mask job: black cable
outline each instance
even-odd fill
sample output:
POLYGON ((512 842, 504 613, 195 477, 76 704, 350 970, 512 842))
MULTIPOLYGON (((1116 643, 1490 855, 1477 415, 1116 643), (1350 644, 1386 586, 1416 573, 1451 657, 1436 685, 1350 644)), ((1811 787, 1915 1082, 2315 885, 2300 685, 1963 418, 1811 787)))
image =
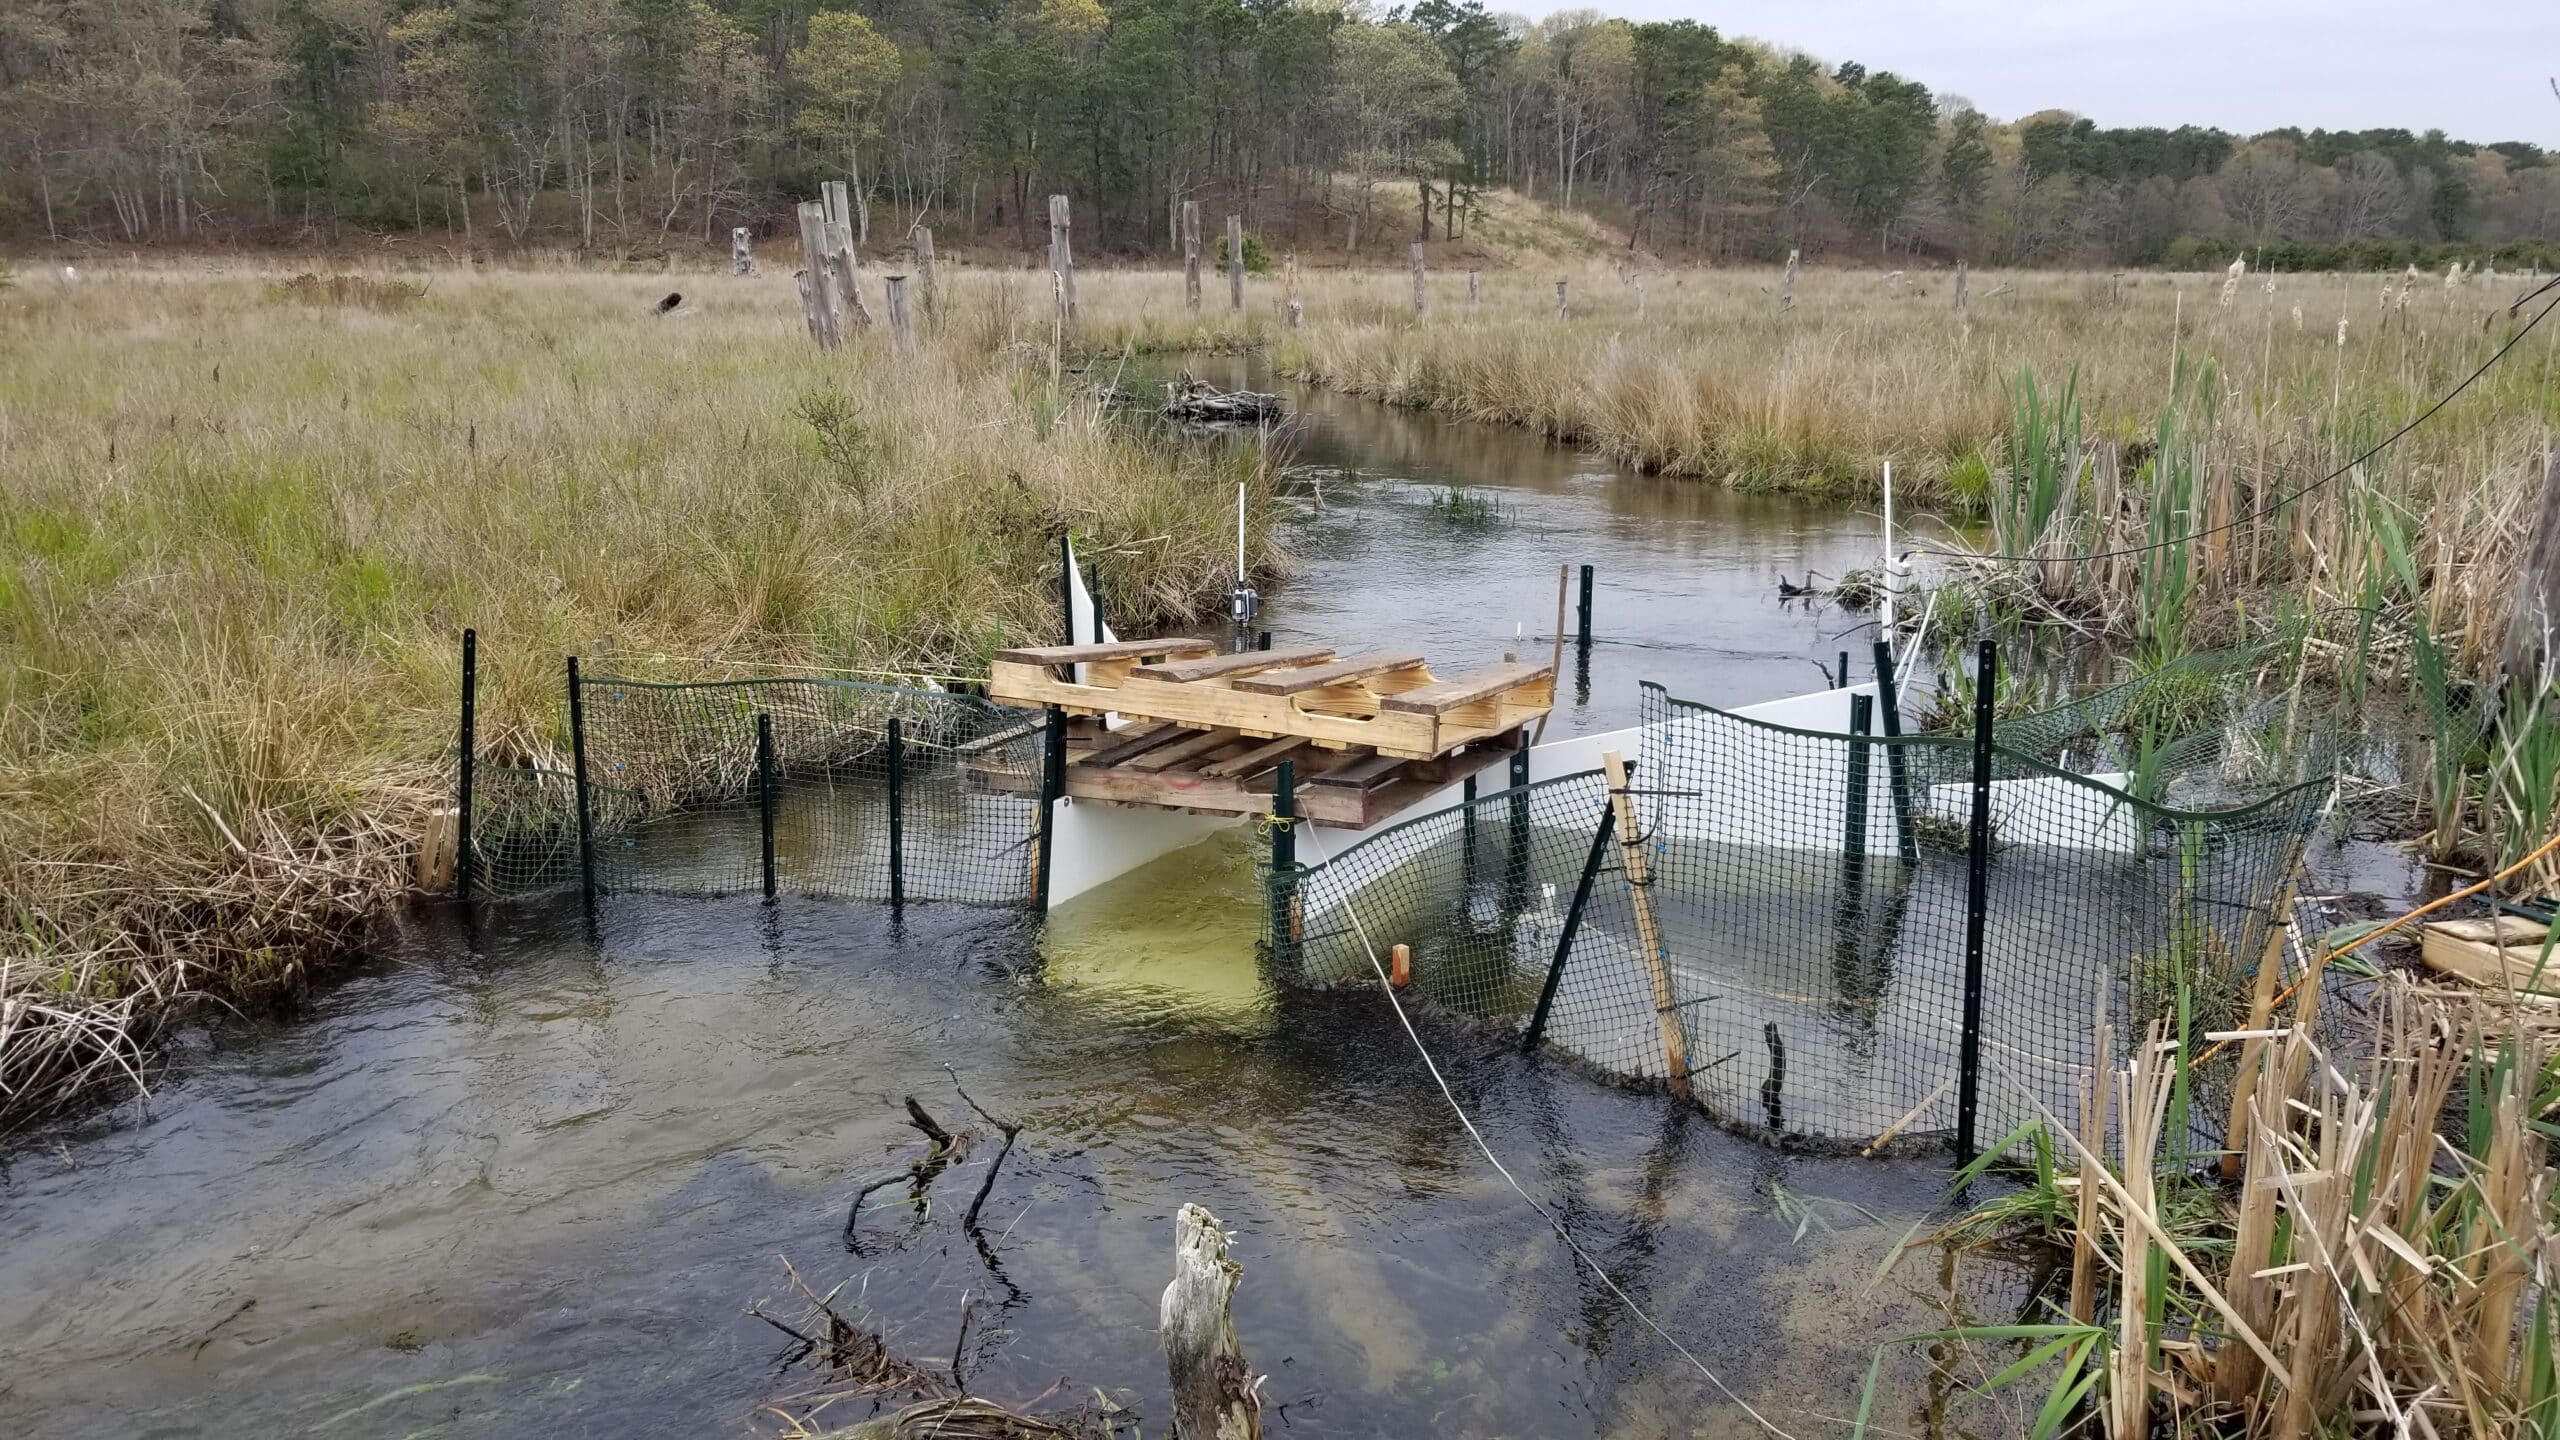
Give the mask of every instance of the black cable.
MULTIPOLYGON (((2479 380, 2560 305, 2557 295, 2466 378, 2399 429, 2342 466, 2264 506, 2222 523, 2176 537, 2108 551, 2063 555, 1988 553, 1917 545, 1908 554, 1930 554, 1965 560, 2010 562, 2077 563, 2136 555, 2177 546, 2277 513, 2292 502, 2349 474, 2425 423, 2479 380)), ((2559 274, 2508 307, 2511 316, 2532 299, 2560 285, 2559 274)))

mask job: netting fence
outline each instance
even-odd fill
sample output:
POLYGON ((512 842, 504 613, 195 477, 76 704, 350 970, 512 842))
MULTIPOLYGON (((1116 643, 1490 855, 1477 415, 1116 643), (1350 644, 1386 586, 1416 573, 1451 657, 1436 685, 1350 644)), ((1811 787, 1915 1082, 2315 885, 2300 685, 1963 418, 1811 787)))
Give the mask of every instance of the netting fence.
MULTIPOLYGON (((2241 1025, 2282 887, 2332 785, 2318 744, 2287 752, 2243 723, 2140 745, 2136 768, 2085 775, 2046 758, 2076 744, 2085 753, 2124 712, 2114 702, 1976 740, 1971 734, 1884 735, 1861 696, 1849 734, 1792 728, 1685 701, 1649 685, 1627 798, 1636 842, 1600 834, 1608 787, 1597 772, 1547 781, 1399 826, 1282 876, 1296 939, 1274 946, 1292 977, 1327 985, 1373 974, 1366 946, 1410 945, 1414 993, 1437 1010, 1538 1039, 1613 1077, 1661 1086, 1682 1069, 1698 1103, 1727 1122, 1803 1143, 1864 1145, 1889 1132, 1989 1147, 2040 1112, 2075 1117, 2103 1003, 2123 1047, 2158 1017, 2198 1035, 2241 1025)), ((2198 1145, 2215 1140, 2228 1076, 2193 1074, 2198 1145)))
POLYGON ((499 763, 475 755, 466 768, 467 860, 461 878, 476 894, 509 895, 558 888, 710 895, 762 892, 904 902, 1029 905, 1035 897, 1044 717, 962 694, 832 677, 785 676, 678 683, 589 675, 571 681, 569 754, 561 764, 499 763), (580 813, 580 767, 585 777, 584 825, 580 813))

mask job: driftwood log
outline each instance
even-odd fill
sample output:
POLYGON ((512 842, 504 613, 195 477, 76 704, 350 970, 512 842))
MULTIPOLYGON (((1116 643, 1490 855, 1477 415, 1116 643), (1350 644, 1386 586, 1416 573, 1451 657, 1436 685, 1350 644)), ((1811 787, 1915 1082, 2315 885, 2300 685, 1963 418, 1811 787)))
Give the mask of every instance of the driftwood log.
POLYGON ((1197 423, 1256 424, 1279 420, 1285 413, 1285 402, 1276 394, 1247 391, 1223 391, 1187 376, 1179 382, 1168 382, 1162 414, 1170 418, 1197 423))
POLYGON ((1246 1362, 1232 1314, 1233 1297, 1241 1277, 1241 1267, 1227 1257, 1228 1237, 1213 1214, 1197 1204, 1183 1204, 1175 1220, 1175 1276, 1163 1295, 1159 1330, 1167 1356, 1174 1404, 1173 1429, 1180 1440, 1260 1440, 1258 1380, 1246 1362))

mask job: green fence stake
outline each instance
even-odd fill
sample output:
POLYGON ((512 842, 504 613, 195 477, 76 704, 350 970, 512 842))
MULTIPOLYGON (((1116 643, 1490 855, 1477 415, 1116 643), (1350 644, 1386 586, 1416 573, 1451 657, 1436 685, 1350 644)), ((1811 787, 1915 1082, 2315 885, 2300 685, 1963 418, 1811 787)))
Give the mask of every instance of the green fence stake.
POLYGON ((1994 640, 1980 642, 1976 675, 1966 921, 1963 963, 1964 985, 1958 1084, 1957 1154, 1960 1167, 1976 1159, 1976 1130, 1982 1033, 1984 948, 1989 881, 1990 803, 1998 655, 1994 640))
POLYGON ((1614 805, 1604 798, 1593 840, 1562 927, 1535 1011, 1522 1045, 1523 1053, 1534 1052, 1542 1039, 1560 982, 1592 888, 1614 833, 1614 805))
POLYGON ((756 716, 756 752, 760 825, 762 893, 769 902, 777 897, 778 885, 775 846, 776 766, 770 715, 759 711, 756 716))
POLYGON ((1872 699, 1864 694, 1850 696, 1847 784, 1842 861, 1844 904, 1856 905, 1863 888, 1867 855, 1867 830, 1870 765, 1868 736, 1871 729, 1872 699))
POLYGON ((888 849, 889 893, 893 907, 903 906, 905 895, 903 867, 903 822, 904 746, 901 719, 892 715, 887 721, 888 849))
POLYGON ((455 872, 455 895, 466 898, 471 894, 473 883, 472 820, 473 816, 476 751, 476 630, 467 627, 462 633, 462 652, 455 872))
POLYGON ((588 906, 592 907, 597 891, 593 845, 589 771, 583 711, 583 698, 579 658, 573 655, 567 658, 568 697, 572 735, 574 789, 583 897, 588 906))
POLYGON ((1907 757, 1902 746, 1893 742, 1902 735, 1898 696, 1898 682, 1890 641, 1878 640, 1873 648, 1878 686, 1877 706, 1881 732, 1888 742, 1884 747, 1895 819, 1898 857, 1907 868, 1918 863, 1911 814, 1907 757))

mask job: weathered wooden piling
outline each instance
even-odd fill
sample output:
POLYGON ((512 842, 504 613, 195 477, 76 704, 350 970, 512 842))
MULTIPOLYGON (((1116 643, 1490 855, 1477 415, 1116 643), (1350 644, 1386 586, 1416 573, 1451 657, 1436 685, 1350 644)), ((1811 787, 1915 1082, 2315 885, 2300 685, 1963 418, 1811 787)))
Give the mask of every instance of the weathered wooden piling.
POLYGON ((1200 261, 1200 215, 1198 201, 1185 200, 1181 206, 1181 224, 1185 263, 1185 300, 1187 309, 1196 313, 1200 308, 1202 295, 1200 261))
POLYGON ((908 293, 908 276, 892 275, 885 278, 885 303, 896 352, 903 358, 912 359, 916 353, 916 343, 908 293))
POLYGON ((1567 320, 1569 311, 1568 302, 1568 281, 1560 278, 1555 282, 1556 300, 1556 318, 1560 321, 1567 320))
POLYGON ((1782 283, 1781 302, 1782 311, 1791 310, 1793 289, 1799 267, 1800 251, 1796 248, 1791 247, 1784 268, 1782 283))
POLYGON ((747 226, 733 227, 731 256, 733 276, 750 276, 755 273, 752 255, 751 234, 747 226))
POLYGON ((859 284, 859 270, 851 233, 841 221, 829 219, 824 225, 827 267, 833 292, 858 329, 867 329, 873 324, 873 317, 862 296, 859 284))
POLYGON ((1232 214, 1227 217, 1226 229, 1227 245, 1227 262, 1231 310, 1240 312, 1243 308, 1245 265, 1241 216, 1232 214))
POLYGON ((1467 273, 1467 303, 1470 311, 1476 311, 1480 306, 1480 270, 1471 267, 1467 273))
POLYGON ((1244 1354, 1231 1309, 1243 1270, 1228 1255, 1228 1238, 1216 1217, 1202 1206, 1185 1203, 1175 1217, 1175 1273, 1161 1300, 1160 1336, 1166 1352, 1173 1399, 1172 1428, 1176 1434, 1201 1440, 1261 1440, 1257 1380, 1244 1354))
POLYGON ((1049 198, 1050 246, 1049 251, 1049 267, 1058 277, 1058 293, 1062 319, 1070 324, 1077 318, 1078 308, 1071 239, 1071 214, 1069 197, 1064 194, 1052 194, 1049 198))
POLYGON ((938 314, 938 268, 932 232, 929 227, 917 226, 914 232, 914 247, 924 314, 930 319, 938 314))
POLYGON ((795 208, 802 264, 796 278, 812 339, 824 350, 837 349, 842 341, 825 241, 825 206, 819 202, 803 202, 795 208))
POLYGON ((1969 293, 1967 267, 1965 261, 1959 260, 1955 272, 1953 296, 1953 308, 1960 313, 1965 312, 1969 307, 1969 293))
POLYGON ((1418 319, 1427 315, 1428 305, 1426 274, 1425 247, 1424 242, 1417 240, 1410 243, 1409 252, 1415 314, 1418 319))

